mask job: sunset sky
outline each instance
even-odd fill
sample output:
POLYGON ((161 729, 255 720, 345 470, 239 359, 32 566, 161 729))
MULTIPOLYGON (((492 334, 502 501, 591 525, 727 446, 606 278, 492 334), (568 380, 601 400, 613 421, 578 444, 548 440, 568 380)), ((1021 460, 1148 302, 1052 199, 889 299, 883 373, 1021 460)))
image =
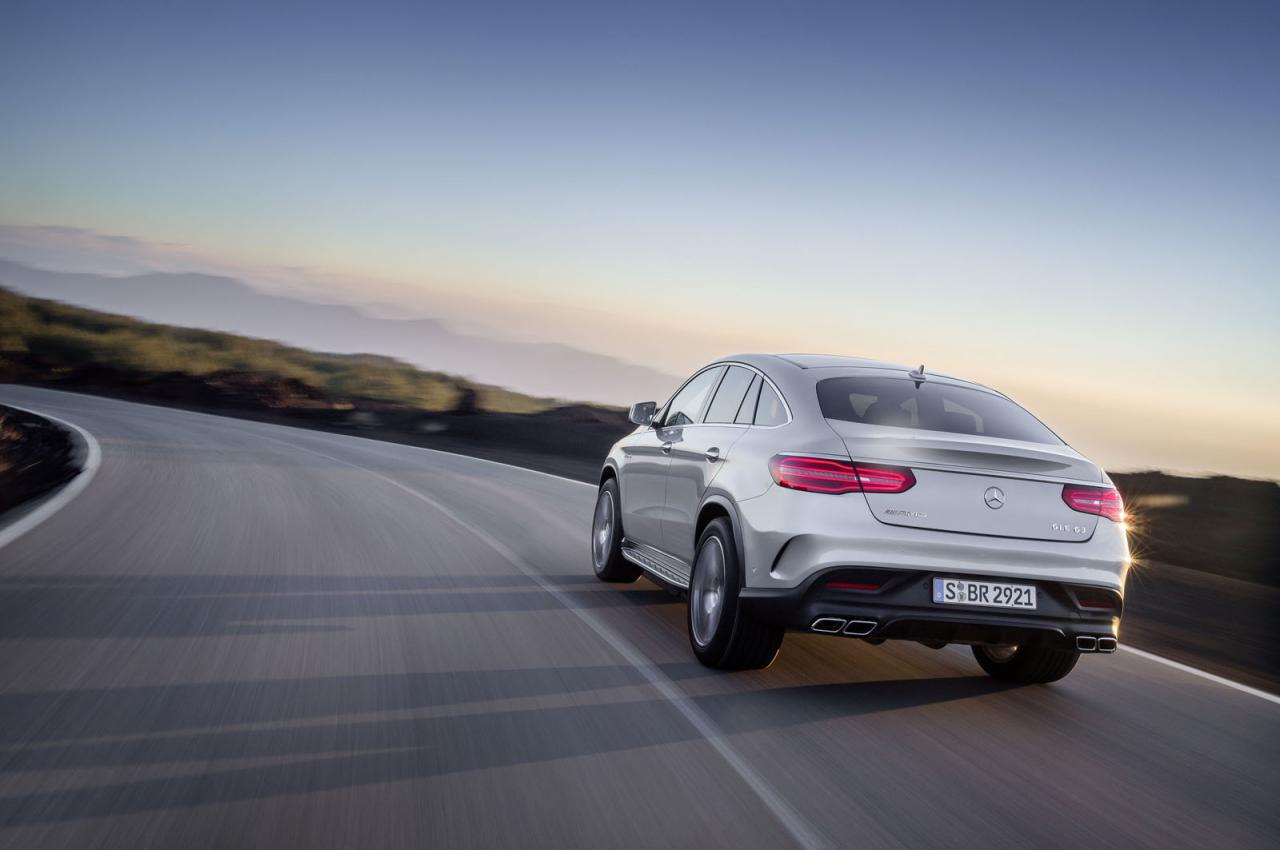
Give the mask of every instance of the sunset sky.
POLYGON ((458 3, 245 5, 6 3, 0 38, 0 256, 49 267, 122 273, 150 269, 226 271, 258 286, 444 320, 493 335, 563 341, 678 374, 737 349, 818 350, 918 363, 995 385, 1027 404, 1079 448, 1114 469, 1153 467, 1280 478, 1280 3, 925 4, 458 3))

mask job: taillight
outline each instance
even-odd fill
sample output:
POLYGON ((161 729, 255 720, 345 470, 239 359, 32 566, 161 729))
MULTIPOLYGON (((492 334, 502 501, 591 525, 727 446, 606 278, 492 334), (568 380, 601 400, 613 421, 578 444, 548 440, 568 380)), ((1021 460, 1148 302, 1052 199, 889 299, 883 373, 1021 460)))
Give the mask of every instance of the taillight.
POLYGON ((864 492, 875 493, 901 493, 911 488, 916 482, 913 473, 908 469, 902 468, 854 465, 864 492))
POLYGON ((910 469, 859 464, 830 458, 778 455, 771 458, 769 465, 772 476, 779 486, 804 491, 837 494, 861 491, 875 493, 901 493, 911 488, 916 482, 910 469))
POLYGON ((1112 488, 1089 487, 1074 485, 1064 485, 1062 493, 1063 501, 1072 509, 1079 512, 1101 516, 1118 523, 1124 521, 1124 513, 1122 501, 1119 492, 1112 488))

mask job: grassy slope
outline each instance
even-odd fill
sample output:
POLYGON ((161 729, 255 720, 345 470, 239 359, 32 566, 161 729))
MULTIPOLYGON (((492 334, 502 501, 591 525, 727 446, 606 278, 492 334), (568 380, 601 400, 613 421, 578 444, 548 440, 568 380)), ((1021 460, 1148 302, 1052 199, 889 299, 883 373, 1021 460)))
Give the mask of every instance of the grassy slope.
POLYGON ((535 413, 557 407, 556 401, 473 383, 455 376, 420 370, 391 358, 367 354, 347 355, 320 353, 233 334, 163 325, 19 295, 0 288, 0 358, 7 362, 8 379, 54 381, 81 370, 104 366, 139 377, 173 374, 202 378, 249 375, 258 380, 289 382, 296 404, 343 406, 358 398, 432 412, 466 409, 505 413, 535 413))

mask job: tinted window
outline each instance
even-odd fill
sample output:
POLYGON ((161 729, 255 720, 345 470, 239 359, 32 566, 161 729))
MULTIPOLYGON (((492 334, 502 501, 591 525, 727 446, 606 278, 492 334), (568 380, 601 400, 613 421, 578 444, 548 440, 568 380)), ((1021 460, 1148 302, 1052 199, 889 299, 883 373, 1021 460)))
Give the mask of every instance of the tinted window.
POLYGON ((709 423, 730 423, 734 421, 745 394, 755 376, 750 370, 735 366, 730 366, 715 395, 703 420, 709 423))
POLYGON ((762 380, 759 375, 755 375, 751 384, 743 400, 735 419, 735 423, 749 425, 753 423, 758 396, 762 380))
POLYGON ((846 377, 826 379, 817 384, 818 401, 825 418, 852 422, 987 436, 1048 444, 1061 444, 1061 440, 1030 414, 1009 400, 985 391, 927 381, 918 384, 910 379, 846 377))
POLYGON ((684 425, 696 422, 710 394, 714 388, 725 367, 721 366, 709 369, 692 378, 669 402, 663 422, 664 427, 684 425))
POLYGON ((787 413, 781 399, 775 390, 768 383, 763 383, 761 387, 754 421, 756 425, 770 426, 784 424, 787 420, 787 413))

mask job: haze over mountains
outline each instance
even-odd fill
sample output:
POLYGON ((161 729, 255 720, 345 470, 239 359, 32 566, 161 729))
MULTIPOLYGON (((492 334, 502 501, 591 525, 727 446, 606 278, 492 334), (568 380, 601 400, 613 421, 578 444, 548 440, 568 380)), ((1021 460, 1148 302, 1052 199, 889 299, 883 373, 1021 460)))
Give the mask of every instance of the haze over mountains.
POLYGON ((199 273, 157 273, 120 277, 43 270, 0 259, 0 285, 21 293, 173 325, 213 329, 269 339, 315 350, 339 353, 367 352, 392 356, 424 369, 442 371, 534 395, 621 405, 644 399, 664 400, 677 385, 679 377, 603 355, 552 342, 528 343, 457 333, 434 319, 379 319, 351 306, 324 304, 265 293, 233 278, 199 273))

